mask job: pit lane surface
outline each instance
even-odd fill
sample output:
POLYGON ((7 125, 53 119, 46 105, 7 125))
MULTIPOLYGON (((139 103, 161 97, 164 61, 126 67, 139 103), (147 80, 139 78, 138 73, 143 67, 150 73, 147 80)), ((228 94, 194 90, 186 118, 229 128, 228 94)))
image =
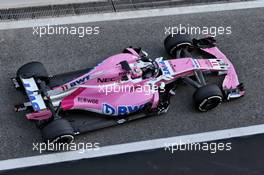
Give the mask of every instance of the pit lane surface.
POLYGON ((106 173, 112 175, 119 174, 120 170, 125 171, 127 175, 142 174, 157 174, 161 175, 165 174, 169 175, 180 174, 211 174, 215 175, 230 174, 247 174, 262 175, 264 171, 262 158, 264 154, 262 147, 264 140, 263 134, 249 137, 245 137, 230 139, 220 140, 216 142, 207 142, 208 145, 213 144, 232 143, 232 151, 220 151, 214 154, 206 151, 176 151, 172 153, 169 151, 164 151, 164 148, 156 149, 155 150, 141 151, 118 155, 107 156, 80 160, 57 164, 32 167, 7 171, 6 174, 26 175, 31 174, 35 174, 42 175, 51 174, 54 172, 60 172, 66 175, 75 174, 82 174, 87 171, 87 165, 89 165, 89 172, 94 175, 100 175, 106 173))
POLYGON ((192 109, 192 88, 185 86, 180 86, 177 91, 177 95, 173 98, 171 107, 167 114, 157 117, 149 118, 127 124, 98 131, 77 137, 76 142, 99 142, 101 146, 166 137, 208 131, 259 124, 264 122, 263 109, 264 100, 263 83, 264 48, 263 43, 264 16, 263 8, 253 9, 206 13, 136 19, 91 23, 68 26, 100 26, 100 34, 82 37, 56 35, 39 37, 32 34, 33 28, 5 30, 0 31, 0 79, 1 83, 0 92, 1 121, 0 126, 0 160, 25 156, 38 155, 38 151, 32 151, 32 143, 41 142, 40 133, 33 124, 24 119, 24 113, 13 113, 13 105, 23 101, 22 95, 13 88, 9 78, 15 76, 16 71, 22 64, 34 60, 43 62, 51 74, 65 72, 94 66, 107 57, 120 52, 127 46, 140 46, 148 52, 151 58, 162 56, 167 56, 163 48, 164 27, 175 26, 179 24, 197 26, 232 26, 232 35, 217 36, 218 44, 222 50, 232 61, 236 67, 241 81, 246 85, 247 93, 244 98, 223 104, 218 108, 207 113, 199 113, 192 109))

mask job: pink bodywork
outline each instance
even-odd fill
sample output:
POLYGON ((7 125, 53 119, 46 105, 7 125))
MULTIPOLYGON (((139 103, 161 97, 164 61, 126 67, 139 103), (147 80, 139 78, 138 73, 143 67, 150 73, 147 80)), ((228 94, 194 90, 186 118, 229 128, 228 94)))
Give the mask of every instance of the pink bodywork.
POLYGON ((48 119, 52 117, 52 113, 51 111, 47 109, 48 110, 38 111, 40 112, 35 112, 27 114, 26 113, 26 118, 29 120, 43 120, 48 119))
MULTIPOLYGON (((53 90, 60 92, 75 88, 74 92, 62 99, 61 104, 61 108, 66 111, 66 110, 81 109, 108 115, 122 116, 139 110, 148 104, 150 104, 153 109, 157 107, 159 100, 159 91, 151 91, 147 93, 143 91, 135 91, 127 90, 132 87, 143 86, 148 84, 152 80, 154 80, 158 77, 153 77, 145 79, 134 79, 134 81, 121 81, 123 75, 128 75, 127 71, 123 70, 119 63, 122 61, 127 61, 133 69, 133 63, 135 63, 141 58, 133 49, 129 49, 131 53, 122 53, 110 57, 95 67, 94 69, 80 77, 59 87, 55 87, 53 90), (113 90, 106 93, 106 87, 123 86, 127 85, 129 88, 125 90, 116 92, 113 90)), ((157 62, 164 75, 167 72, 169 78, 157 81, 154 83, 158 86, 163 82, 167 84, 181 77, 192 75, 197 68, 203 71, 223 71, 222 65, 227 66, 226 75, 222 87, 225 90, 231 90, 236 88, 239 84, 237 75, 233 65, 217 47, 213 47, 204 49, 203 50, 215 56, 218 59, 199 59, 187 58, 164 60, 160 62, 157 62)), ((49 110, 40 116, 49 116, 49 110)), ((34 118, 35 113, 31 113, 34 115, 29 115, 28 118, 34 118)))
MULTIPOLYGON (((147 103, 151 103, 153 108, 156 107, 159 99, 158 96, 158 92, 147 93, 143 91, 130 90, 129 91, 130 87, 143 86, 147 80, 144 80, 137 83, 132 82, 128 82, 120 84, 122 75, 126 73, 121 67, 120 62, 125 60, 129 63, 133 63, 137 61, 139 57, 136 53, 132 54, 127 53, 123 53, 110 57, 97 66, 91 71, 88 74, 90 79, 82 85, 87 87, 80 87, 70 95, 63 99, 61 103, 62 110, 82 109, 110 115, 124 115, 129 113, 134 112, 144 107, 147 103), (111 88, 105 88, 109 85, 114 83, 119 87, 127 88, 124 90, 120 90, 117 92, 118 89, 114 90, 113 85, 111 92, 106 93, 111 88)), ((66 86, 70 86, 69 85, 74 81, 68 83, 66 86)), ((80 78, 87 76, 88 75, 84 75, 80 78)), ((58 87, 56 89, 60 88, 62 87, 58 87)))

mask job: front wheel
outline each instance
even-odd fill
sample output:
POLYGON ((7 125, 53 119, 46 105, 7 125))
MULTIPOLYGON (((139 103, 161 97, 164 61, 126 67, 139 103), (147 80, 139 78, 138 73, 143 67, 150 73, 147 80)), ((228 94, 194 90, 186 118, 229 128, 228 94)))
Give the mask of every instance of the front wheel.
POLYGON ((191 35, 185 34, 181 34, 177 33, 179 34, 171 35, 167 36, 165 40, 164 41, 164 45, 165 49, 169 55, 173 56, 174 57, 175 57, 177 53, 176 53, 178 49, 185 46, 189 46, 192 45, 192 40, 190 36, 191 35))
POLYGON ((221 89, 216 85, 214 84, 210 84, 212 85, 206 85, 197 89, 193 96, 194 104, 197 109, 202 112, 205 112, 212 109, 216 107, 222 102, 223 96, 221 89))

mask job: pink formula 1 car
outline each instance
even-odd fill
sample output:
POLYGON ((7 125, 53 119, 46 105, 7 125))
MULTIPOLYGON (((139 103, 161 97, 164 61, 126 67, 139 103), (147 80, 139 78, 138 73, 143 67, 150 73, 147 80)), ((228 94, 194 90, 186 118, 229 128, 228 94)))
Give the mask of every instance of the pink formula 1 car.
POLYGON ((17 77, 12 78, 15 87, 23 91, 27 97, 27 102, 15 106, 16 111, 31 110, 31 113, 26 114, 27 119, 36 122, 41 130, 44 140, 55 143, 60 142, 72 142, 75 135, 94 130, 120 124, 132 120, 160 114, 166 112, 170 104, 170 97, 175 95, 175 88, 178 83, 183 82, 195 88, 196 90, 193 95, 194 106, 200 111, 207 111, 212 109, 219 105, 223 100, 228 100, 241 97, 245 92, 243 85, 239 83, 235 68, 222 52, 216 47, 214 39, 210 37, 201 39, 192 39, 187 35, 179 35, 169 36, 164 41, 165 49, 172 58, 167 60, 162 57, 153 60, 148 58, 147 53, 139 48, 126 48, 122 53, 111 56, 95 67, 77 71, 51 76, 48 75, 46 70, 42 64, 38 62, 31 62, 24 65, 17 71, 17 77), (73 110, 84 111, 88 111, 101 114, 105 121, 91 125, 85 124, 81 125, 61 117, 65 112, 73 110), (209 74, 224 75, 224 79, 221 87, 215 84, 207 84, 205 80, 204 76, 209 74))

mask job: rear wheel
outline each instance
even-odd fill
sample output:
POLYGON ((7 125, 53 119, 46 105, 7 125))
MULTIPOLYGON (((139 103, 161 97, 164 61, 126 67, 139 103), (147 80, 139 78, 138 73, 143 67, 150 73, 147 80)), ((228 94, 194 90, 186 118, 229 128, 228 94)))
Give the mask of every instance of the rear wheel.
POLYGON ((68 144, 73 142, 74 140, 74 131, 71 125, 68 120, 62 119, 58 119, 51 121, 51 122, 41 129, 42 136, 45 142, 48 142, 56 144, 59 143, 66 143, 68 144))
POLYGON ((194 104, 196 108, 200 111, 205 112, 212 109, 216 107, 222 102, 223 96, 221 89, 216 85, 214 84, 210 84, 212 85, 206 85, 202 87, 197 89, 193 96, 194 104))
POLYGON ((191 35, 185 34, 177 34, 175 35, 171 35, 167 36, 165 40, 164 41, 164 45, 166 50, 169 55, 174 56, 175 56, 178 49, 185 46, 192 45, 192 40, 190 36, 191 35))
POLYGON ((35 77, 34 78, 44 79, 48 79, 48 74, 46 69, 42 63, 38 62, 30 62, 20 67, 17 72, 17 76, 18 78, 20 77, 24 79, 35 77))

